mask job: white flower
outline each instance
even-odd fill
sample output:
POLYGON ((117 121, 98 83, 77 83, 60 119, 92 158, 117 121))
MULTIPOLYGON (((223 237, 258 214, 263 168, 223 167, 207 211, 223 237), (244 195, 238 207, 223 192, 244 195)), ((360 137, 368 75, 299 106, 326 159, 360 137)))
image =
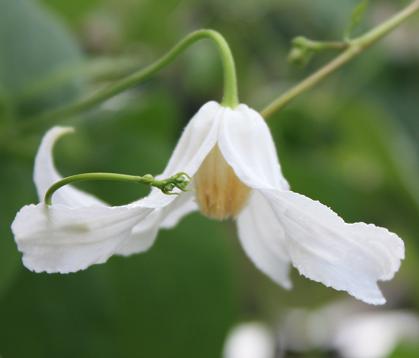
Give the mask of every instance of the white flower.
MULTIPOLYGON (((264 120, 257 112, 242 104, 233 110, 221 106, 213 101, 203 106, 186 127, 162 176, 167 177, 181 171, 191 175, 194 190, 175 196, 167 196, 155 189, 144 199, 129 205, 110 208, 99 201, 70 187, 57 191, 52 207, 47 208, 42 204, 26 206, 18 214, 12 227, 19 249, 23 252, 25 265, 32 270, 68 272, 82 269, 92 264, 103 262, 114 253, 126 255, 144 251, 152 245, 159 228, 171 228, 186 214, 198 209, 207 216, 218 219, 233 218, 237 220, 239 238, 246 253, 259 269, 285 288, 292 288, 289 276, 290 263, 303 275, 335 289, 345 291, 357 298, 371 304, 383 304, 385 300, 376 282, 392 279, 404 256, 404 244, 400 238, 386 229, 363 223, 347 224, 329 208, 300 194, 291 191, 282 174, 271 134, 264 120)), ((50 153, 54 141, 65 129, 51 129, 44 139, 37 157, 35 167, 35 181, 41 198, 49 186, 59 178, 54 169, 50 153)))
POLYGON ((159 210, 158 216, 162 218, 184 202, 186 197, 169 204, 170 196, 164 196, 156 197, 153 203, 142 200, 127 205, 111 207, 98 199, 71 186, 65 186, 55 193, 53 199, 53 205, 48 206, 43 203, 45 194, 50 186, 61 179, 54 166, 52 155, 52 150, 55 143, 62 135, 72 132, 72 128, 66 127, 54 127, 44 136, 35 160, 34 175, 34 180, 41 204, 24 206, 18 213, 12 225, 12 229, 19 249, 23 254, 23 263, 27 268, 36 272, 57 272, 64 273, 73 272, 84 269, 91 265, 106 262, 108 258, 114 254, 124 254, 124 250, 139 252, 147 250, 153 244, 157 230, 154 226, 155 208, 164 206, 164 210, 159 210), (141 227, 136 226, 141 223, 141 227))
POLYGON ((228 335, 223 350, 223 358, 275 358, 275 340, 273 335, 268 328, 264 324, 256 322, 248 322, 246 323, 242 323, 233 328, 228 335))

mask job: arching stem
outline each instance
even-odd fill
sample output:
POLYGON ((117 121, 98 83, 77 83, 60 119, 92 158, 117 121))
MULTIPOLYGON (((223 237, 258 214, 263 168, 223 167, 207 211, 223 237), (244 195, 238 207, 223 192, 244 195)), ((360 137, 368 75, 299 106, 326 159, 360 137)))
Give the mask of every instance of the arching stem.
POLYGON ((167 179, 158 180, 149 174, 142 176, 137 176, 113 173, 86 173, 73 175, 62 179, 53 184, 47 191, 44 198, 44 204, 51 205, 53 194, 60 188, 66 185, 76 182, 98 180, 105 180, 127 182, 144 184, 159 188, 164 193, 169 195, 178 193, 172 192, 176 188, 185 191, 191 179, 188 174, 182 172, 174 175, 167 179))
POLYGON ((193 44, 203 39, 210 39, 216 46, 223 65, 223 94, 222 105, 233 108, 238 105, 238 94, 236 70, 233 56, 228 44, 222 35, 214 30, 203 29, 191 33, 184 38, 169 51, 158 60, 146 67, 124 78, 86 98, 71 104, 46 113, 28 122, 28 127, 32 124, 59 119, 61 120, 89 109, 102 102, 120 93, 145 81, 172 62, 180 54, 187 48, 193 44))

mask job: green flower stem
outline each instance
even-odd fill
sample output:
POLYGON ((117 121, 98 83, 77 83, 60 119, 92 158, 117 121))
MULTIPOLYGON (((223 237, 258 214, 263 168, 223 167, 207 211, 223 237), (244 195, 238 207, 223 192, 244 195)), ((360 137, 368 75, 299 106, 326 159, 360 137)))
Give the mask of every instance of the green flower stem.
POLYGON ((352 60, 404 22, 419 11, 419 0, 415 0, 401 11, 383 23, 361 36, 349 41, 346 50, 339 55, 323 67, 289 90, 280 96, 272 102, 261 111, 262 116, 267 118, 283 108, 298 96, 312 88, 337 70, 345 64, 352 60))
POLYGON ((35 119, 34 122, 47 122, 58 118, 61 120, 89 109, 102 102, 120 93, 129 88, 133 87, 146 80, 169 64, 180 54, 187 48, 201 39, 210 39, 216 46, 222 61, 224 77, 224 89, 222 103, 224 106, 235 108, 238 104, 237 78, 234 61, 232 54, 227 42, 221 34, 213 30, 203 29, 191 33, 184 38, 162 57, 150 65, 128 76, 84 99, 64 107, 46 113, 35 119))
POLYGON ((60 188, 66 185, 76 182, 98 180, 105 180, 146 184, 160 189, 164 194, 177 194, 172 191, 176 188, 180 189, 181 191, 185 191, 190 181, 190 177, 185 173, 181 172, 174 175, 167 179, 158 180, 149 174, 142 176, 137 176, 113 173, 86 173, 69 176, 58 181, 51 186, 47 191, 44 198, 45 205, 51 205, 53 194, 60 188))
POLYGON ((339 41, 317 41, 311 40, 302 36, 297 36, 299 37, 294 38, 292 42, 294 47, 295 46, 305 48, 313 51, 334 50, 340 50, 344 49, 348 47, 348 43, 347 42, 339 41))

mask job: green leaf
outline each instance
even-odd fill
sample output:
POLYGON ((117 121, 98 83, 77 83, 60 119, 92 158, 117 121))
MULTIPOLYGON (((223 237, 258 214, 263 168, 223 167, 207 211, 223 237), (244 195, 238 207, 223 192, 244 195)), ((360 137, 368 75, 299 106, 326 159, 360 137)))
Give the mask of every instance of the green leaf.
POLYGON ((399 343, 399 344, 389 356, 389 358, 414 358, 418 357, 419 353, 419 344, 413 340, 409 341, 410 340, 406 340, 407 342, 402 341, 404 342, 399 343))
POLYGON ((1 199, 0 218, 0 297, 6 292, 20 268, 22 267, 16 245, 11 234, 10 225, 14 217, 21 206, 30 202, 34 202, 35 195, 33 186, 27 183, 31 182, 32 172, 32 163, 8 158, 4 155, 0 155, 1 171, 6 174, 0 177, 0 195, 1 199))
POLYGON ((346 29, 344 33, 344 40, 348 40, 353 32, 359 25, 362 21, 369 4, 369 0, 362 0, 354 9, 351 16, 350 22, 346 29))
POLYGON ((39 93, 33 93, 32 88, 36 87, 37 83, 47 78, 53 77, 69 68, 80 66, 82 58, 78 45, 59 20, 42 7, 36 1, 28 0, 0 0, 0 85, 8 90, 8 94, 12 97, 21 113, 32 113, 71 100, 81 90, 82 82, 80 76, 74 76, 47 89, 43 88, 39 93), (32 93, 30 97, 26 97, 28 93, 32 93))

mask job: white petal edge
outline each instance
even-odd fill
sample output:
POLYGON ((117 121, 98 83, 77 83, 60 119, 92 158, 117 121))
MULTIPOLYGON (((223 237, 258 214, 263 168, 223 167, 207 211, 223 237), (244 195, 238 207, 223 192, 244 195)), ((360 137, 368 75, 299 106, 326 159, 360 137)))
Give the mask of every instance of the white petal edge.
MULTIPOLYGON (((126 239, 121 242, 115 250, 115 255, 129 256, 135 254, 144 252, 148 250, 152 247, 156 240, 158 233, 161 220, 161 213, 162 209, 153 209, 153 211, 143 220, 138 224, 134 226, 131 230, 131 235, 127 236, 126 239)), ((171 205, 169 203, 168 207, 171 205)))
POLYGON ((178 223, 182 219, 189 214, 198 210, 198 206, 195 200, 195 194, 191 191, 180 194, 176 201, 174 201, 170 207, 166 207, 162 217, 162 220, 160 226, 163 229, 170 229, 175 227, 178 223))
POLYGON ((240 214, 237 220, 238 231, 240 241, 244 250, 248 256, 260 270, 281 286, 287 289, 291 289, 292 285, 289 277, 290 261, 287 251, 285 233, 272 208, 264 196, 258 192, 254 191, 247 205, 240 214))
POLYGON ((275 147, 270 131, 261 115, 244 104, 240 104, 235 110, 225 108, 223 114, 223 118, 220 122, 219 136, 219 140, 218 144, 225 159, 233 169, 240 180, 250 187, 255 189, 259 188, 272 189, 288 189, 289 186, 282 173, 275 147))
MULTIPOLYGON (((54 183, 62 179, 55 167, 53 157, 53 147, 58 139, 67 134, 74 132, 73 127, 53 127, 45 134, 42 140, 35 159, 34 172, 34 181, 37 189, 39 200, 42 202, 47 191, 54 183)), ((75 207, 94 205, 105 205, 102 201, 89 194, 75 188, 69 185, 59 189, 53 196, 53 204, 63 204, 68 206, 75 207)))
MULTIPOLYGON (((158 178, 167 178, 179 172, 186 172, 189 176, 193 177, 208 154, 215 145, 217 141, 220 121, 224 107, 220 106, 217 102, 212 101, 203 105, 197 113, 189 122, 185 128, 163 173, 158 176, 158 178)), ((176 196, 166 195, 155 189, 145 198, 140 200, 141 205, 149 207, 164 207, 174 200, 176 196)))
POLYGON ((133 228, 131 236, 120 244, 116 251, 117 254, 125 256, 143 252, 149 249, 155 242, 159 229, 169 229, 173 227, 185 216, 192 212, 197 210, 197 206, 194 200, 194 194, 191 192, 186 192, 179 195, 169 204, 165 207, 156 209, 146 218, 133 228))
POLYGON ((185 128, 164 171, 161 175, 166 177, 178 173, 176 172, 184 171, 191 176, 195 174, 201 164, 207 155, 214 146, 216 142, 218 129, 220 118, 220 114, 224 108, 215 101, 210 101, 202 106, 199 110, 189 122, 185 128))
POLYGON ((404 255, 404 243, 397 235, 385 229, 371 224, 359 223, 348 224, 328 207, 303 195, 289 191, 263 191, 263 194, 271 204, 278 220, 284 229, 287 240, 288 252, 293 265, 297 268, 300 273, 308 278, 338 290, 345 291, 356 298, 370 304, 378 305, 386 302, 376 282, 390 280, 398 270, 404 255))
POLYGON ((12 229, 18 248, 23 254, 23 263, 29 269, 36 272, 59 273, 67 273, 82 270, 91 265, 105 262, 114 254, 121 243, 131 236, 133 227, 146 218, 153 210, 136 205, 129 205, 116 207, 96 206, 77 208, 72 208, 59 204, 48 207, 42 203, 37 205, 29 205, 22 208, 18 213, 12 225, 12 229))

